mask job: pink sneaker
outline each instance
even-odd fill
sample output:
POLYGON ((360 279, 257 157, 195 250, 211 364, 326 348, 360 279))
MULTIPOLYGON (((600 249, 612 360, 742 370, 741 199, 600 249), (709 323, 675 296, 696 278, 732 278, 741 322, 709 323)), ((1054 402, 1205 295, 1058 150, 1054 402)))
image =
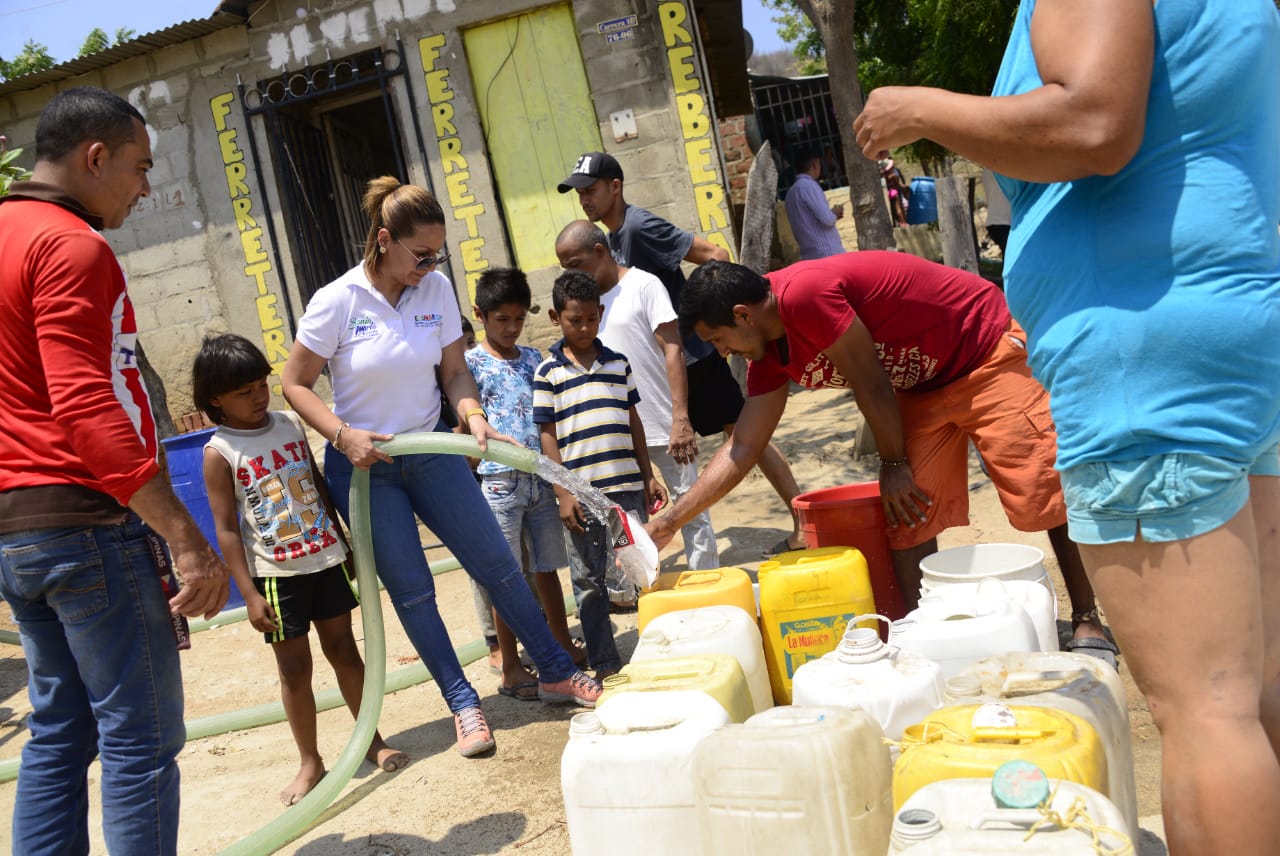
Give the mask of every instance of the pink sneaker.
POLYGON ((494 749, 496 744, 480 706, 473 706, 454 715, 459 754, 465 757, 471 757, 494 749))
POLYGON ((587 708, 594 708, 597 701, 603 690, 601 683, 579 670, 564 680, 554 683, 539 683, 539 698, 546 703, 556 703, 571 702, 587 708))

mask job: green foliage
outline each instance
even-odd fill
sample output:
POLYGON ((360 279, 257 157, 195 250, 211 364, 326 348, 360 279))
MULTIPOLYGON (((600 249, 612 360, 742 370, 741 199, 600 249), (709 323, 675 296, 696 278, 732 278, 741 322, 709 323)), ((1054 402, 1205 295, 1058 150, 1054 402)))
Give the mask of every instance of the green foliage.
POLYGON ((7 149, 8 142, 6 137, 0 135, 0 197, 7 195, 12 182, 24 180, 30 177, 30 172, 16 163, 17 158, 23 154, 23 148, 7 149))
POLYGON ((110 46, 110 40, 105 31, 100 28, 94 28, 88 35, 78 52, 77 57, 82 58, 106 49, 110 46))
MULTIPOLYGON (((855 20, 859 81, 864 92, 887 85, 926 85, 972 94, 988 94, 992 89, 1018 5, 1018 0, 847 0, 855 20)), ((778 11, 779 35, 789 44, 794 44, 797 58, 824 58, 816 28, 791 0, 764 0, 765 4, 778 11)), ((944 173, 951 154, 926 140, 909 147, 911 153, 930 174, 944 173)))
POLYGON ((780 13, 770 18, 777 26, 777 32, 784 42, 793 46, 793 53, 797 60, 799 75, 812 75, 823 74, 827 72, 825 47, 816 29, 803 12, 795 6, 793 0, 762 0, 763 6, 780 13))
POLYGON ((108 36, 105 31, 100 28, 96 28, 91 31, 77 54, 77 58, 82 58, 132 40, 137 32, 130 28, 122 27, 117 29, 114 38, 108 36))
POLYGON ((46 46, 29 39, 20 53, 11 60, 7 61, 0 57, 0 78, 10 80, 28 74, 40 71, 53 66, 56 62, 49 54, 46 46))

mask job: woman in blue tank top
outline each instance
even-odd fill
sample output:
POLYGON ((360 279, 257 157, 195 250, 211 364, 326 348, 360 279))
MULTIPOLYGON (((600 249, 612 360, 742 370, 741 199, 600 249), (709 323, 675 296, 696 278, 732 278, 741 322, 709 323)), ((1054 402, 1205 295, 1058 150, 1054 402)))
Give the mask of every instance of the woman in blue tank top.
POLYGON ((1031 367, 1051 393, 1071 535, 1079 544, 1094 587, 1163 737, 1163 809, 1171 853, 1275 853, 1280 831, 1280 455, 1280 16, 1269 0, 1023 0, 992 98, 913 87, 888 87, 872 93, 854 129, 867 157, 927 137, 996 171, 1014 212, 1004 272, 1010 308, 1028 333, 1031 367))

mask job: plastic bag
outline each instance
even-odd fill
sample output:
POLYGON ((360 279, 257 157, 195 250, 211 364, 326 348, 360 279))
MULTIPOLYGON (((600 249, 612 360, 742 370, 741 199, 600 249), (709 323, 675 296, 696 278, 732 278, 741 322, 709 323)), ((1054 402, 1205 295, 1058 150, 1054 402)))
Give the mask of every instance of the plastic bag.
POLYGON ((654 586, 658 579, 659 551, 637 517, 615 505, 609 511, 609 533, 615 553, 615 563, 625 579, 641 589, 647 589, 654 586))

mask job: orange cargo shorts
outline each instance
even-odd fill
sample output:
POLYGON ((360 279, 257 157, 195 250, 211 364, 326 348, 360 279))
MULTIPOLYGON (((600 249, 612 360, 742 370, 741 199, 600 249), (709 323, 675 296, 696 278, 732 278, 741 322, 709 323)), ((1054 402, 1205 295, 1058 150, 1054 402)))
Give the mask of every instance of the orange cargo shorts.
POLYGON ((969 496, 968 442, 971 438, 985 464, 1011 525, 1021 531, 1043 531, 1066 523, 1066 512, 1061 484, 1056 469, 1056 432, 1050 410, 1048 393, 1032 376, 1026 357, 1026 333, 1013 320, 983 363, 967 376, 938 389, 922 392, 900 391, 897 396, 905 434, 905 449, 916 483, 933 501, 923 525, 890 527, 888 537, 891 548, 901 550, 926 542, 947 528, 968 524, 969 496))

